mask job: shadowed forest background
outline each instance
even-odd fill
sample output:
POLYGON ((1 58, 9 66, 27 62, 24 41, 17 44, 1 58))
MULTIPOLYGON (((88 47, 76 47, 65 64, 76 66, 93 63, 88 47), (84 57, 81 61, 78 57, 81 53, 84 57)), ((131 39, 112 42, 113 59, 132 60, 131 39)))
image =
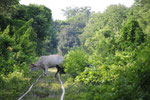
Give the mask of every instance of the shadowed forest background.
POLYGON ((0 100, 15 100, 25 92, 42 71, 39 71, 31 75, 29 69, 29 65, 37 61, 40 56, 59 53, 63 55, 65 58, 63 65, 68 76, 65 80, 67 84, 67 88, 65 96, 65 100, 149 100, 150 96, 150 0, 135 0, 135 3, 129 8, 128 8, 121 4, 109 6, 103 13, 99 13, 91 12, 91 7, 68 7, 62 10, 65 17, 66 15, 66 20, 53 20, 52 13, 50 9, 42 5, 31 4, 28 6, 19 4, 19 0, 1 0, 0 3, 0 100), (92 67, 87 67, 86 63, 92 65, 92 67))

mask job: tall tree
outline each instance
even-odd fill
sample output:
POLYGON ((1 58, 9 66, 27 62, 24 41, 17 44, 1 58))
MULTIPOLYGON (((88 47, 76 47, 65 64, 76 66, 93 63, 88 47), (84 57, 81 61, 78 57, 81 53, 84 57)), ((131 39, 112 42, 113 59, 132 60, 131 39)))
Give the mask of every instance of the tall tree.
POLYGON ((59 37, 58 50, 64 54, 68 52, 71 48, 75 47, 80 46, 79 35, 82 34, 83 30, 86 25, 86 24, 88 21, 90 13, 89 10, 91 10, 87 7, 80 8, 74 7, 76 8, 69 8, 69 11, 68 9, 66 10, 68 18, 66 21, 65 20, 63 26, 62 24, 59 32, 59 37))
POLYGON ((101 13, 92 13, 92 14, 87 24, 86 23, 86 28, 85 26, 83 34, 80 35, 80 41, 83 43, 80 43, 84 46, 86 42, 86 39, 87 41, 89 37, 90 38, 98 31, 107 27, 108 27, 112 30, 113 30, 112 34, 116 36, 118 36, 120 31, 120 30, 125 23, 127 18, 128 11, 128 7, 127 9, 124 5, 112 5, 108 7, 105 12, 101 13))
POLYGON ((122 50, 126 49, 130 49, 126 47, 131 47, 133 49, 137 48, 135 47, 138 46, 142 43, 144 42, 145 38, 145 36, 143 32, 141 27, 140 27, 138 22, 134 20, 129 21, 122 29, 121 32, 121 38, 120 45, 122 48, 122 50))
POLYGON ((73 7, 67 7, 66 9, 62 9, 63 15, 67 17, 68 18, 75 16, 79 13, 82 12, 83 13, 87 13, 85 14, 90 15, 90 12, 91 8, 87 6, 83 7, 77 7, 71 8, 73 7))
POLYGON ((122 27, 123 22, 126 20, 128 12, 128 8, 123 5, 119 5, 121 4, 117 5, 112 5, 108 7, 104 13, 104 15, 107 19, 107 25, 111 27, 112 27, 112 28, 114 32, 115 33, 119 32, 122 27))
MULTIPOLYGON (((29 4, 31 5, 27 6, 22 5, 18 6, 16 12, 11 16, 15 19, 18 19, 26 21, 30 20, 32 17, 34 21, 33 20, 32 27, 33 27, 35 32, 37 35, 37 40, 36 38, 37 44, 37 49, 36 47, 37 53, 38 55, 42 55, 47 52, 46 51, 50 53, 50 52, 54 52, 51 50, 55 50, 51 48, 46 48, 49 46, 46 46, 50 43, 55 41, 57 39, 53 39, 57 37, 55 35, 55 31, 51 28, 53 27, 53 23, 52 19, 51 10, 44 6, 40 5, 29 4), (47 43, 48 41, 49 43, 47 43)), ((55 46, 50 46, 53 47, 57 47, 55 46)), ((55 45, 57 44, 53 44, 51 45, 55 45)))
POLYGON ((90 17, 88 23, 87 22, 83 32, 79 37, 82 45, 85 43, 86 39, 92 37, 93 33, 94 35, 96 31, 103 28, 106 24, 106 19, 102 13, 95 13, 93 12, 90 17))

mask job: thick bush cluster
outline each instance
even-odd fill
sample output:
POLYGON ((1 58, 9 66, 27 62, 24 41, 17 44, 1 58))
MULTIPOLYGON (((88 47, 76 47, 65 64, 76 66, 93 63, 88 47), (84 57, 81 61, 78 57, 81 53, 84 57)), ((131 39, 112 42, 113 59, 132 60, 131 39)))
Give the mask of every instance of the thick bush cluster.
MULTIPOLYGON (((144 100, 148 100, 150 92, 149 84, 150 72, 150 65, 149 61, 150 55, 149 49, 150 45, 149 37, 150 36, 146 37, 145 36, 138 25, 134 25, 135 23, 138 24, 136 21, 131 21, 125 25, 121 31, 121 33, 120 37, 114 38, 113 42, 112 43, 112 38, 105 37, 104 38, 102 34, 103 30, 102 31, 98 31, 100 35, 96 34, 94 35, 90 42, 93 42, 98 44, 94 46, 89 48, 91 54, 90 56, 86 56, 88 52, 86 52, 82 50, 78 50, 70 51, 66 56, 66 61, 64 65, 66 66, 66 70, 69 74, 73 76, 75 74, 73 73, 78 73, 74 78, 74 84, 77 84, 73 87, 79 86, 84 89, 81 91, 76 89, 71 91, 71 92, 78 91, 80 95, 74 97, 73 100, 80 98, 83 100, 137 100, 139 99, 144 100), (86 57, 86 62, 90 63, 94 66, 90 68, 87 67, 82 70, 81 70, 84 63, 82 62, 84 57, 86 57), (127 38, 125 38, 124 34, 127 34, 127 38), (100 36, 102 40, 99 40, 98 36, 100 36), (83 58, 82 59, 77 57, 79 56, 83 58), (132 41, 133 38, 136 41, 132 41), (132 36, 131 33, 135 35, 132 36), (112 47, 116 49, 114 49, 110 48, 112 47), (107 52, 104 51, 106 50, 107 52), (75 70, 78 69, 80 70, 75 70)), ((69 95, 67 96, 71 98, 69 95)))
POLYGON ((65 56, 65 60, 63 66, 65 67, 65 71, 73 77, 76 77, 80 73, 85 70, 87 59, 88 56, 87 55, 85 51, 78 49, 74 50, 68 51, 70 52, 66 55, 65 56))

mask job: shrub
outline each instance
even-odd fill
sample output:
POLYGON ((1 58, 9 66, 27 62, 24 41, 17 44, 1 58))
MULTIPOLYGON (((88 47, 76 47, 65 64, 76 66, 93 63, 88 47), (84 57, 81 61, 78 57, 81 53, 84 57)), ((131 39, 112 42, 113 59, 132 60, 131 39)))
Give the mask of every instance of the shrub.
POLYGON ((73 77, 77 77, 75 76, 79 75, 79 73, 83 72, 86 66, 85 62, 87 61, 88 57, 85 51, 83 50, 78 49, 74 50, 68 51, 70 52, 66 55, 65 56, 65 60, 63 66, 65 67, 65 71, 73 77))

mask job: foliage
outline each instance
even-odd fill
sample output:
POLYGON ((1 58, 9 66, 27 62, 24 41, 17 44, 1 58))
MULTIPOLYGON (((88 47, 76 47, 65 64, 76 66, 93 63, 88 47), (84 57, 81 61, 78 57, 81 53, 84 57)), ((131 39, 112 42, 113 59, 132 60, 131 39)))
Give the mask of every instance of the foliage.
POLYGON ((1 87, 0 94, 0 98, 3 99, 7 99, 11 100, 18 99, 17 97, 23 94, 24 88, 25 90, 28 88, 26 87, 30 85, 30 80, 24 79, 23 74, 20 72, 16 71, 8 75, 8 77, 1 76, 0 81, 1 79, 0 89, 1 87))
POLYGON ((129 44, 133 43, 140 44, 143 42, 144 42, 144 32, 143 34, 142 30, 139 25, 137 21, 131 21, 125 25, 121 31, 122 32, 121 35, 122 41, 126 41, 130 43, 129 44))
POLYGON ((104 26, 106 22, 105 18, 104 18, 103 14, 99 13, 92 13, 90 18, 89 19, 88 23, 86 25, 86 27, 85 27, 83 32, 80 36, 80 40, 82 45, 84 45, 85 42, 87 38, 92 36, 95 32, 96 31, 99 29, 101 29, 103 26, 104 28, 104 26))
POLYGON ((34 57, 35 59, 36 54, 35 49, 36 51, 36 43, 35 38, 37 37, 32 27, 33 19, 31 19, 28 21, 27 22, 15 19, 8 18, 8 16, 0 15, 0 23, 1 21, 0 29, 1 27, 0 34, 0 89, 1 87, 0 94, 0 98, 2 99, 6 99, 13 100, 18 98, 29 86, 32 81, 31 79, 30 81, 29 70, 29 62, 30 64, 34 57), (29 78, 27 81, 24 77, 29 78), (26 77, 25 75, 26 73, 26 77))
MULTIPOLYGON (((138 7, 137 11, 135 4, 134 7, 128 11, 128 9, 122 6, 116 6, 114 5, 109 7, 104 13, 95 13, 90 17, 89 21, 84 29, 84 32, 80 35, 80 39, 81 45, 90 56, 87 59, 88 63, 92 64, 93 67, 89 68, 85 68, 83 71, 79 71, 78 75, 74 78, 72 84, 77 84, 69 88, 69 93, 74 92, 78 92, 78 94, 67 95, 67 98, 75 97, 71 100, 79 99, 84 100, 145 100, 149 99, 150 95, 149 94, 150 90, 149 85, 150 70, 149 68, 150 64, 149 57, 150 56, 149 47, 150 42, 149 39, 149 32, 145 31, 145 27, 149 26, 149 24, 142 24, 148 22, 148 17, 147 12, 148 14, 148 7, 145 6, 145 11, 142 10, 145 5, 141 5, 142 7, 138 7), (72 88, 76 88, 80 86, 80 89, 75 89, 71 90, 72 88), (113 14, 115 10, 118 14, 113 14), (143 17, 147 17, 145 20, 140 20, 145 18, 143 17), (146 16, 141 15, 144 14, 144 12, 146 16)), ((64 63, 67 67, 69 61, 64 63)), ((74 62, 70 63, 73 65, 74 62)), ((70 73, 71 75, 74 73, 70 73)), ((78 55, 78 53, 75 54, 78 55)))
POLYGON ((57 28, 57 26, 60 27, 58 31, 57 29, 59 36, 58 48, 59 52, 60 52, 64 55, 65 54, 70 50, 71 50, 71 48, 80 46, 79 35, 82 34, 83 30, 84 26, 85 27, 88 20, 90 16, 90 9, 87 7, 84 8, 80 7, 82 8, 78 8, 74 7, 76 8, 69 8, 64 11, 67 12, 69 14, 72 14, 70 15, 68 15, 69 17, 66 21, 62 22, 56 26, 57 28), (73 14, 71 13, 75 13, 76 14, 71 15, 73 14))
POLYGON ((67 9, 62 9, 64 16, 66 16, 68 18, 74 17, 75 16, 79 13, 87 13, 85 14, 90 15, 90 12, 91 8, 87 6, 83 7, 79 7, 81 8, 77 7, 73 7, 75 8, 69 7, 65 8, 67 9))
POLYGON ((38 55, 42 55, 47 53, 50 54, 50 51, 52 53, 56 51, 57 41, 55 32, 53 28, 54 28, 54 27, 51 15, 51 10, 44 6, 40 5, 31 4, 28 6, 22 5, 16 6, 16 10, 12 16, 13 19, 19 19, 25 21, 30 21, 28 20, 33 19, 32 26, 33 29, 37 36, 35 40, 36 40, 37 44, 36 48, 36 52, 38 55))
POLYGON ((77 47, 79 43, 79 40, 77 36, 76 31, 77 31, 75 27, 77 26, 69 26, 64 28, 60 31, 61 33, 59 36, 59 41, 58 45, 59 51, 60 51, 64 54, 65 54, 69 51, 71 47, 77 47))
MULTIPOLYGON (((35 60, 37 55, 40 55, 52 53, 56 53, 56 48, 61 51, 65 58, 63 65, 67 74, 70 74, 71 77, 67 79, 67 85, 65 99, 68 100, 113 100, 148 100, 150 97, 150 80, 149 82, 150 74, 150 29, 149 11, 150 4, 148 0, 135 0, 135 4, 131 7, 127 8, 123 5, 111 5, 102 13, 90 12, 90 7, 72 8, 70 7, 63 10, 64 14, 67 18, 65 21, 53 21, 51 17, 51 10, 41 5, 34 5, 32 4, 28 6, 22 5, 15 6, 14 12, 6 16, 4 14, 0 15, 0 85, 0 99, 17 99, 25 91, 38 75, 40 73, 35 73, 32 77, 29 73, 29 64, 35 60), (92 67, 87 67, 86 63, 92 65, 92 67)), ((15 5, 11 1, 9 6, 15 5)), ((2 1, 0 5, 5 5, 2 1)), ((19 1, 14 0, 15 4, 19 1)), ((6 9, 2 6, 0 8, 6 9)))
POLYGON ((9 33, 9 25, 4 31, 0 37, 0 75, 3 74, 8 74, 9 72, 13 72, 13 67, 12 67, 14 62, 16 61, 11 57, 12 56, 11 51, 12 53, 12 47, 14 44, 14 42, 12 38, 8 36, 10 35, 8 35, 9 33))
POLYGON ((65 68, 65 72, 69 73, 72 77, 76 77, 78 75, 83 71, 84 71, 84 70, 86 66, 86 64, 85 64, 87 60, 87 56, 88 57, 85 51, 77 49, 75 50, 68 51, 70 52, 66 55, 65 56, 65 60, 63 65, 65 68))
POLYGON ((4 14, 8 15, 8 12, 11 12, 14 5, 15 5, 19 4, 19 0, 1 0, 0 3, 1 1, 0 6, 0 12, 1 10, 0 14, 4 14))
POLYGON ((86 23, 86 28, 85 26, 83 34, 80 35, 80 40, 82 45, 84 46, 86 41, 87 40, 89 40, 86 38, 91 38, 96 32, 97 31, 98 31, 107 27, 109 27, 110 31, 111 29, 113 33, 117 36, 120 30, 124 24, 126 20, 127 16, 128 10, 124 5, 113 5, 109 6, 103 13, 92 13, 92 14, 87 24, 86 23))
POLYGON ((25 66, 26 68, 29 66, 26 64, 21 66, 24 68, 24 70, 20 71, 16 68, 14 72, 10 73, 6 76, 2 75, 0 75, 0 89, 1 87, 0 93, 0 97, 1 99, 12 100, 17 99, 26 92, 33 82, 35 82, 35 80, 41 72, 39 72, 34 75, 29 74, 29 69, 27 70, 28 69, 25 70, 25 66))
MULTIPOLYGON (((120 51, 118 56, 116 53, 114 60, 112 64, 110 65, 107 64, 107 60, 109 63, 110 59, 107 59, 103 65, 101 66, 94 66, 91 68, 87 68, 82 72, 74 79, 75 81, 74 85, 75 84, 78 84, 82 89, 79 96, 82 95, 82 100, 86 99, 89 100, 110 100, 108 99, 114 100, 118 99, 123 100, 127 100, 144 99, 148 99, 149 97, 149 80, 148 82, 149 74, 149 58, 148 60, 149 55, 148 51, 149 45, 145 46, 147 48, 142 48, 143 46, 142 44, 141 47, 140 52, 135 52, 139 54, 136 57, 139 59, 135 59, 135 56, 125 54, 125 51, 124 54, 120 55, 121 54, 120 51), (144 54, 148 54, 147 57, 145 58, 144 54), (120 59, 117 58, 120 57, 120 59), (82 83, 83 85, 83 86, 81 85, 82 83), (131 96, 128 95, 130 94, 131 96), (88 99, 87 97, 88 95, 88 99)), ((134 52, 131 52, 129 53, 134 55, 134 52)), ((73 90, 70 90, 70 92, 73 92, 73 90)), ((75 88, 75 85, 74 87, 71 88, 75 88)), ((78 91, 80 90, 75 90, 78 91)))
POLYGON ((92 53, 96 51, 98 53, 99 53, 103 54, 108 52, 107 49, 108 48, 110 48, 114 38, 113 36, 113 32, 108 28, 105 27, 105 28, 98 31, 96 31, 96 32, 91 38, 87 38, 85 43, 85 47, 91 52, 92 52, 92 53), (103 52, 105 53, 102 53, 103 52))
POLYGON ((15 100, 25 92, 31 84, 37 77, 40 73, 36 73, 33 75, 29 74, 29 64, 34 61, 35 57, 36 58, 37 54, 43 54, 47 52, 52 53, 56 52, 57 43, 56 34, 55 34, 53 22, 51 16, 51 10, 43 6, 32 5, 28 6, 18 5, 18 0, 10 0, 8 3, 8 0, 2 0, 0 4, 1 15, 0 16, 0 99, 7 100, 15 100), (13 6, 13 12, 6 14, 6 13, 8 9, 12 9, 13 6), (38 47, 38 51, 36 50, 38 47), (41 47, 39 46, 42 45, 41 47))

